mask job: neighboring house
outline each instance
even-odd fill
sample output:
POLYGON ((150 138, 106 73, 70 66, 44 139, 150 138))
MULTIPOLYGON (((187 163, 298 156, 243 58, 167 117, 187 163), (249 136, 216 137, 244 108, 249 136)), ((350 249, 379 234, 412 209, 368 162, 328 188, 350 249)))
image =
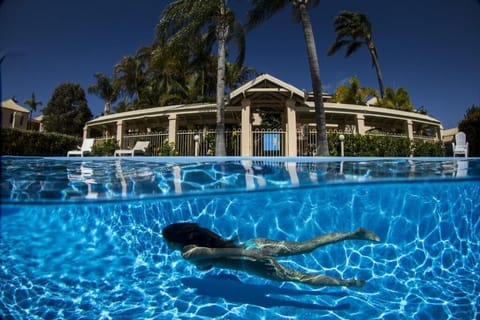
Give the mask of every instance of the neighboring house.
MULTIPOLYGON (((316 140, 315 109, 312 95, 268 74, 263 74, 233 91, 227 96, 225 110, 226 143, 228 155, 245 156, 273 155, 284 156, 303 156, 314 155, 313 151, 316 140)), ((212 103, 186 104, 151 108, 106 115, 87 122, 84 128, 84 138, 91 137, 99 139, 116 138, 121 148, 131 147, 139 139, 150 141, 154 155, 160 154, 158 150, 167 144, 173 147, 178 155, 192 155, 194 150, 198 155, 212 154, 212 140, 215 136, 216 114, 216 105, 212 103)), ((442 126, 440 121, 430 116, 418 113, 371 106, 352 105, 326 102, 329 97, 324 95, 327 131, 348 134, 375 134, 388 135, 433 141, 441 141, 442 126)))
POLYGON ((42 122, 43 120, 43 114, 36 117, 31 120, 31 130, 36 131, 43 132, 44 130, 42 122))
POLYGON ((30 111, 23 107, 17 104, 17 103, 14 99, 10 99, 5 101, 2 101, 1 105, 2 113, 2 128, 12 128, 27 129, 29 121, 30 111))

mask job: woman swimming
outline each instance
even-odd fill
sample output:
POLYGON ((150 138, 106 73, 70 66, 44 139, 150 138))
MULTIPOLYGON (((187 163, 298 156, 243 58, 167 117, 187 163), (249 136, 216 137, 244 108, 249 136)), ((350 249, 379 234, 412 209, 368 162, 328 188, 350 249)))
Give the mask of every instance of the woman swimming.
POLYGON ((378 242, 380 238, 374 232, 361 228, 351 232, 340 232, 325 234, 306 241, 296 242, 278 241, 262 238, 254 238, 249 240, 244 244, 236 244, 234 240, 227 240, 207 229, 201 227, 195 223, 174 223, 164 228, 162 232, 164 238, 170 248, 181 251, 183 258, 193 263, 201 270, 207 270, 213 267, 232 269, 242 271, 276 281, 291 281, 303 283, 315 286, 353 286, 360 287, 364 285, 365 280, 350 279, 344 280, 320 274, 309 274, 288 268, 278 263, 275 257, 297 255, 311 252, 321 246, 347 240, 366 240, 378 242))

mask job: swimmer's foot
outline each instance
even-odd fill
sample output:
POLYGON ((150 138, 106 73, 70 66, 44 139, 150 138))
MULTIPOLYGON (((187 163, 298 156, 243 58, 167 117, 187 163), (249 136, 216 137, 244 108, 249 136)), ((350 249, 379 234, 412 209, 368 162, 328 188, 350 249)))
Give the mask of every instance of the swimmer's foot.
POLYGON ((348 288, 349 287, 363 287, 365 284, 365 280, 357 279, 352 279, 354 278, 346 280, 348 288))
POLYGON ((364 228, 360 228, 356 230, 352 233, 353 239, 366 240, 370 240, 375 242, 379 242, 380 241, 380 237, 375 233, 364 228))

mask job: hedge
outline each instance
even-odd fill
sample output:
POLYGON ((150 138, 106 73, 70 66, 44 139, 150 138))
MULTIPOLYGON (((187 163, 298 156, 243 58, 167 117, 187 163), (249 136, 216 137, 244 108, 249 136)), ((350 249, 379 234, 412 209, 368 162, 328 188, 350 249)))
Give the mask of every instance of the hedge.
MULTIPOLYGON (((344 155, 355 157, 407 157, 411 155, 417 156, 428 157, 445 156, 445 149, 442 142, 434 142, 419 140, 410 141, 407 137, 371 135, 348 134, 344 136, 344 155)), ((331 156, 340 156, 340 134, 334 133, 328 133, 329 150, 331 156)))
POLYGON ((66 156, 67 150, 74 150, 81 142, 81 138, 55 133, 44 133, 19 129, 1 128, 1 145, 2 155, 27 156, 66 156))

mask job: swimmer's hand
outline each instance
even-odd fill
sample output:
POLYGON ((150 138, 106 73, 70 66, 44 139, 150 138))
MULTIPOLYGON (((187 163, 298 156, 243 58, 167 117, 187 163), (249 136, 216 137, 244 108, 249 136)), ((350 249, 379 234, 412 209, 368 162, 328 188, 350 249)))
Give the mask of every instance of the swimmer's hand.
POLYGON ((211 254, 211 248, 205 247, 201 247, 193 245, 186 245, 182 250, 182 256, 184 259, 195 260, 195 259, 208 258, 211 254))

